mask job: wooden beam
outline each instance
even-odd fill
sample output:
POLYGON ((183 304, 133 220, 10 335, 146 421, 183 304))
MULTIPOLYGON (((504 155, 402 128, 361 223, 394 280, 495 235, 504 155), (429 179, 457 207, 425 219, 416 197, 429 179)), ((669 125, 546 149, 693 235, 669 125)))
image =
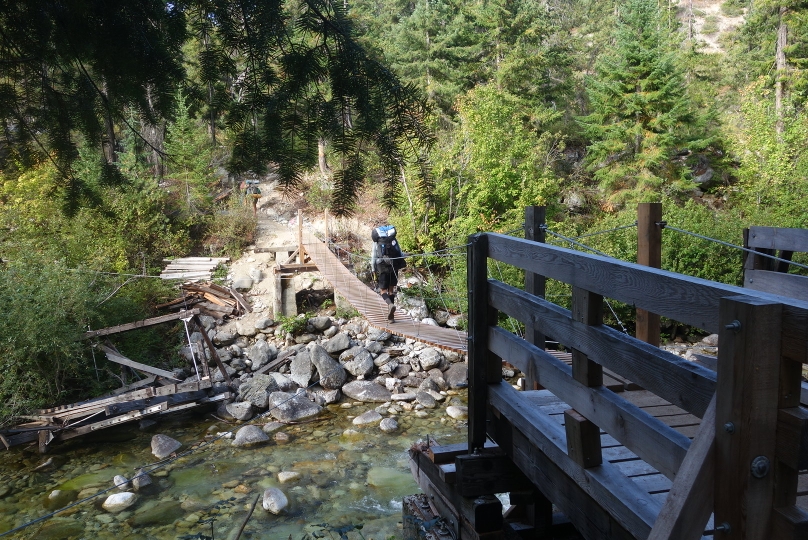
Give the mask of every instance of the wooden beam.
MULTIPOLYGON (((194 325, 195 323, 199 329, 205 344, 208 348, 210 354, 223 376, 228 385, 232 382, 216 350, 198 316, 197 314, 193 318, 194 325)), ((209 376, 209 370, 207 366, 207 361, 203 356, 202 360, 203 364, 203 369, 206 376, 209 376)))
MULTIPOLYGON (((546 209, 542 206, 530 206, 525 208, 525 239, 537 242, 544 243, 546 239, 545 225, 546 215, 546 209)), ((525 292, 538 297, 545 298, 546 281, 543 275, 532 272, 525 272, 525 292)), ((545 335, 537 328, 530 324, 526 324, 525 333, 525 339, 543 350, 546 345, 545 335)), ((538 389, 536 382, 526 374, 525 388, 529 390, 538 389)))
POLYGON ((181 311, 179 313, 160 316, 130 323, 87 332, 82 335, 82 339, 104 336, 128 331, 185 318, 200 314, 198 308, 193 310, 181 311))
POLYGON ((749 228, 749 234, 748 243, 750 248, 763 248, 775 250, 785 250, 803 252, 808 252, 808 230, 799 228, 790 228, 768 227, 754 226, 749 228))
POLYGON ((134 361, 120 354, 120 353, 105 345, 101 344, 99 346, 100 350, 106 354, 108 360, 144 372, 174 380, 179 380, 170 372, 134 361))
MULTIPOLYGON (((447 445, 432 445, 427 449, 426 454, 432 462, 438 464, 453 463, 456 457, 467 454, 468 447, 467 442, 447 445)), ((497 444, 487 439, 484 448, 487 449, 494 449, 498 448, 497 444)))
MULTIPOLYGON (((603 296, 573 286, 572 293, 572 317, 574 321, 589 326, 598 326, 603 324, 603 296)), ((572 368, 573 378, 579 382, 589 387, 603 386, 603 366, 589 359, 585 353, 573 347, 572 354, 572 368)))
MULTIPOLYGON (((474 235, 469 238, 468 253, 469 268, 468 275, 469 334, 468 375, 469 385, 468 400, 469 414, 468 431, 469 455, 485 445, 486 433, 488 368, 488 364, 491 360, 487 344, 490 309, 488 304, 487 285, 487 237, 483 235, 474 235)), ((498 376, 501 381, 501 362, 498 376)))
POLYGON ((697 540, 701 538, 713 510, 715 427, 715 397, 702 420, 698 433, 680 468, 652 530, 647 540, 697 540))
MULTIPOLYGON (((637 251, 637 264, 661 269, 662 237, 662 225, 656 225, 662 221, 662 203, 639 203, 637 214, 637 232, 638 236, 637 251)), ((636 311, 636 337, 645 342, 658 347, 660 343, 660 316, 639 307, 636 311)))
POLYGON ((529 489, 532 485, 504 452, 498 449, 481 450, 476 454, 465 454, 456 457, 454 465, 456 490, 462 497, 473 497, 529 489))
POLYGON ((808 300, 808 276, 795 274, 791 274, 765 270, 746 270, 744 273, 744 287, 750 289, 776 294, 802 300, 808 300))
POLYGON ((747 540, 763 540, 769 538, 774 494, 774 476, 778 398, 781 365, 780 342, 782 306, 775 302, 741 296, 721 299, 721 320, 724 326, 719 335, 718 384, 716 401, 715 504, 715 526, 727 525, 735 538, 747 540), (751 473, 755 464, 760 464, 756 474, 751 473))
POLYGON ((292 264, 285 264, 275 267, 276 274, 291 272, 315 272, 319 270, 316 264, 310 263, 296 263, 292 264))
POLYGON ((529 322, 564 343, 574 343, 576 347, 594 361, 651 391, 675 405, 701 417, 715 392, 716 384, 716 373, 703 367, 631 337, 604 325, 586 325, 573 320, 572 312, 543 299, 527 296, 520 290, 500 282, 489 280, 489 302, 498 310, 525 323, 529 322))
POLYGON ((801 508, 794 506, 775 509, 773 515, 772 534, 770 538, 780 540, 803 540, 808 537, 808 512, 801 508))
POLYGON ((573 409, 566 409, 564 414, 568 456, 580 466, 586 469, 602 464, 600 429, 596 425, 573 409))

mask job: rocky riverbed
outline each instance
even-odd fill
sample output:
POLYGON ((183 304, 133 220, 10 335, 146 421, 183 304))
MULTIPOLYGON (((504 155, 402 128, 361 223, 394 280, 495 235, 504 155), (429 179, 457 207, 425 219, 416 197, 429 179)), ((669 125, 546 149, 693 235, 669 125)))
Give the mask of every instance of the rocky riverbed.
POLYGON ((48 457, 24 449, 0 454, 0 533, 73 503, 106 492, 18 533, 18 538, 226 538, 233 535, 257 497, 257 506, 241 538, 314 538, 331 533, 348 538, 387 539, 398 534, 402 496, 419 491, 408 470, 406 450, 416 441, 430 436, 443 443, 460 442, 466 438, 466 358, 372 329, 363 321, 316 317, 300 321, 294 334, 268 318, 257 315, 219 324, 213 319, 203 319, 232 380, 228 385, 219 371, 214 371, 217 390, 229 390, 239 397, 203 418, 177 418, 98 434, 101 439, 77 441, 55 447, 48 457), (259 369, 283 354, 287 359, 276 371, 256 375, 259 369), (155 470, 149 465, 191 449, 195 450, 155 470), (128 484, 141 471, 147 473, 128 484))

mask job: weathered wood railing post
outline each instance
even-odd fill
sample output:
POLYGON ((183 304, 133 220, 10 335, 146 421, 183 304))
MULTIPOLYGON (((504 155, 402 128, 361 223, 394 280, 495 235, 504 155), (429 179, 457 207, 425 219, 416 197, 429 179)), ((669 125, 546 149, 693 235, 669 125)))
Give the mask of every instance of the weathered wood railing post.
MULTIPOLYGON (((600 465, 602 461, 600 430, 598 426, 573 409, 568 409, 565 413, 565 427, 567 438, 568 455, 582 467, 588 468, 600 465)), ((603 321, 603 296, 576 287, 572 288, 572 316, 574 321, 593 326, 601 325, 603 321)), ((589 387, 598 387, 603 385, 603 366, 591 360, 582 352, 573 347, 572 354, 572 370, 573 378, 580 383, 589 387)))
MULTIPOLYGON (((657 224, 662 221, 662 203, 639 203, 637 213, 637 230, 638 234, 637 257, 638 264, 661 269, 662 226, 657 224)), ((636 309, 636 338, 655 346, 660 346, 660 316, 643 309, 636 309)))
POLYGON ((715 514, 716 540, 727 539, 762 540, 770 538, 774 500, 775 465, 778 407, 781 402, 781 365, 781 304, 749 297, 740 296, 720 299, 720 325, 716 402, 715 449, 715 514))
POLYGON ((487 267, 488 251, 488 236, 484 234, 470 235, 467 251, 468 259, 468 277, 469 329, 468 341, 469 367, 469 432, 468 441, 470 454, 476 449, 483 448, 486 439, 487 419, 487 385, 501 380, 502 375, 501 362, 488 348, 488 329, 490 325, 496 325, 497 312, 489 306, 488 297, 487 267))
MULTIPOLYGON (((525 208, 525 238, 534 241, 544 243, 546 239, 545 225, 546 215, 546 207, 538 206, 530 206, 525 208)), ((525 292, 543 298, 545 297, 545 291, 546 281, 544 276, 526 270, 525 275, 525 292)), ((546 346, 545 335, 533 327, 530 323, 526 323, 525 334, 526 340, 543 350, 546 346)), ((539 389, 534 378, 526 374, 524 385, 526 390, 539 389)))

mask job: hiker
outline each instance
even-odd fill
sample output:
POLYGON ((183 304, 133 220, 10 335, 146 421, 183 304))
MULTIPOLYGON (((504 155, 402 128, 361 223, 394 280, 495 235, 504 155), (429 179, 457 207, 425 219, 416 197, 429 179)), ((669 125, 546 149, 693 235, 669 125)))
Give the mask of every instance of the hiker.
POLYGON ((398 271, 406 266, 403 254, 395 238, 396 230, 392 224, 373 228, 371 236, 374 242, 371 259, 371 267, 376 276, 381 296, 388 305, 388 322, 394 322, 395 302, 395 288, 397 284, 397 277, 398 271))
POLYGON ((254 213, 254 216, 257 216, 257 205, 258 201, 261 197, 261 191, 257 184, 260 183, 256 180, 246 180, 247 185, 245 194, 247 198, 251 200, 254 213))

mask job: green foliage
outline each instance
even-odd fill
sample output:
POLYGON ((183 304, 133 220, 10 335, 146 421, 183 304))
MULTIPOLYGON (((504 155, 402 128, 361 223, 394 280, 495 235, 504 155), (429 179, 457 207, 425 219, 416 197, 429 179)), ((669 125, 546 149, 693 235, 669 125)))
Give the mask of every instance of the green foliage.
POLYGON ((297 335, 304 331, 307 325, 309 319, 312 315, 308 313, 304 314, 300 314, 296 316, 286 316, 282 315, 278 317, 276 321, 279 327, 285 335, 286 334, 297 335))
POLYGON ((737 17, 743 15, 744 10, 746 3, 742 0, 727 0, 722 2, 720 7, 722 14, 728 17, 737 17))
POLYGON ((94 275, 90 273, 74 272, 62 261, 33 256, 16 258, 0 268, 0 298, 4 311, 4 317, 0 318, 0 368, 4 376, 0 379, 0 419, 4 420, 13 415, 34 407, 58 403, 60 399, 74 390, 73 384, 84 387, 83 379, 89 375, 86 359, 86 344, 80 340, 81 334, 96 316, 96 305, 101 299, 98 291, 93 289, 94 275))
POLYGON ((226 205, 217 209, 213 214, 206 219, 206 235, 203 241, 204 246, 212 253, 229 256, 233 258, 239 257, 244 248, 254 242, 257 228, 257 220, 250 206, 243 201, 236 195, 231 195, 227 200, 226 205))
POLYGON ((586 163, 605 194, 613 203, 658 201, 660 193, 674 194, 691 187, 686 170, 671 159, 675 153, 696 143, 686 140, 686 127, 693 119, 672 39, 676 34, 666 23, 653 0, 627 0, 622 5, 615 32, 614 49, 600 57, 596 65, 596 74, 589 82, 587 89, 592 113, 578 120, 590 141, 586 163))

